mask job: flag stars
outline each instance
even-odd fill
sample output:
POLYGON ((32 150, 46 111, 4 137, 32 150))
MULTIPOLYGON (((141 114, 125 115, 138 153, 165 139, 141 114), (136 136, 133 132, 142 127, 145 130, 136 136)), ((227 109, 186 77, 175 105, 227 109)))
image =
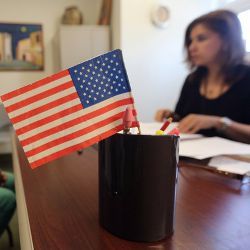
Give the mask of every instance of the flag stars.
POLYGON ((71 69, 71 74, 73 71, 73 77, 74 83, 78 89, 81 101, 85 103, 86 107, 90 106, 107 99, 111 97, 119 94, 128 91, 128 87, 126 83, 126 76, 123 72, 123 66, 120 62, 119 54, 112 54, 100 57, 78 66, 71 69))
POLYGON ((114 55, 113 53, 113 57, 116 57, 115 53, 114 55))

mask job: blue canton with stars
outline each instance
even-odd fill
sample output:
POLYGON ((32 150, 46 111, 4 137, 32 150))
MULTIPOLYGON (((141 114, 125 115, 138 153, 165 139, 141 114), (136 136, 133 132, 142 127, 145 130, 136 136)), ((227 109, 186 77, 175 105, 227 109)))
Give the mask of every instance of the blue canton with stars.
POLYGON ((77 65, 68 69, 82 104, 85 108, 93 105, 103 101, 117 95, 131 91, 127 75, 122 56, 121 50, 115 50, 97 57, 77 65))

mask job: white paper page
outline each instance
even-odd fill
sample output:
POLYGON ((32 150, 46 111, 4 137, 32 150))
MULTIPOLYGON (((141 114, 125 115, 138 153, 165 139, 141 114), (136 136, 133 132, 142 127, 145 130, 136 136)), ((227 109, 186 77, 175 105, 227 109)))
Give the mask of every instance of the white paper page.
MULTIPOLYGON (((140 123, 142 134, 149 135, 155 135, 156 131, 160 129, 163 124, 164 123, 157 122, 153 122, 155 123, 140 123)), ((180 139, 183 140, 193 139, 200 138, 203 136, 199 134, 183 134, 181 133, 180 135, 180 139)), ((178 126, 178 125, 179 124, 174 122, 169 125, 164 134, 166 134, 174 128, 178 126)))
POLYGON ((199 139, 193 140, 185 140, 180 143, 180 148, 179 155, 182 156, 190 157, 198 159, 203 159, 215 156, 222 155, 241 155, 250 154, 250 145, 238 142, 236 142, 222 138, 216 137, 210 137, 208 138, 204 137, 199 139))
POLYGON ((237 174, 241 174, 243 175, 250 171, 250 163, 233 159, 225 156, 216 156, 218 157, 214 157, 209 161, 208 166, 214 167, 219 170, 237 174))

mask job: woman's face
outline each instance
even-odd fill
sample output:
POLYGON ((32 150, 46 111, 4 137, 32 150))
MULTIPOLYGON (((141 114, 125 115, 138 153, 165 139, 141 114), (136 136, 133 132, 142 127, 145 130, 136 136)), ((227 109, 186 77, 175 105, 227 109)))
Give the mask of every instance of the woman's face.
POLYGON ((193 28, 190 33, 190 44, 188 48, 188 52, 191 60, 194 65, 197 66, 204 66, 208 67, 214 64, 218 64, 219 62, 219 57, 220 53, 219 53, 222 49, 223 44, 222 40, 219 35, 215 32, 207 28, 204 24, 198 24, 193 27, 193 28))

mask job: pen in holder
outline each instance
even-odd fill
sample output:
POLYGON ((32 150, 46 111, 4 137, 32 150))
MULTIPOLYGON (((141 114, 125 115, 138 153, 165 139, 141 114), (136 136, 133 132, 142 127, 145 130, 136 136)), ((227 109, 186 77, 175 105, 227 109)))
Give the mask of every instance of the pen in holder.
POLYGON ((169 236, 173 233, 177 172, 179 136, 160 136, 144 135, 122 134, 117 134, 104 140, 99 143, 99 214, 100 224, 111 233, 125 239, 136 241, 151 242, 157 241, 169 236))

